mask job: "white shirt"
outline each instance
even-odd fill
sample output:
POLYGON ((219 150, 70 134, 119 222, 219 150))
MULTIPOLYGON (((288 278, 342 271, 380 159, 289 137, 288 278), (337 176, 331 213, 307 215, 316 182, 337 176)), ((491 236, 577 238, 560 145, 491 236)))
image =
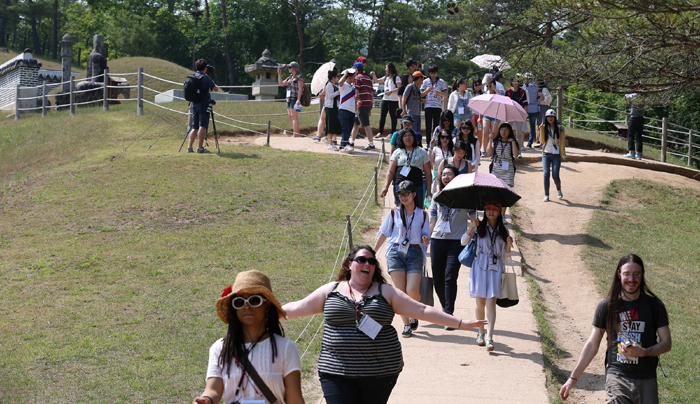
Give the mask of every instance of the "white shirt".
POLYGON ((339 109, 346 110, 355 113, 356 111, 356 98, 357 94, 355 88, 355 86, 346 82, 339 88, 340 96, 339 105, 339 109))
POLYGON ((430 237, 430 232, 428 214, 424 211, 416 207, 412 215, 406 215, 406 226, 403 225, 400 212, 400 207, 396 207, 387 214, 377 235, 384 234, 388 239, 387 243, 386 254, 388 255, 393 245, 397 243, 401 243, 406 237, 408 231, 409 244, 418 244, 425 250, 422 240, 423 236, 430 237), (392 228, 392 211, 394 214, 392 228))
MULTIPOLYGON (((325 87, 324 107, 333 108, 334 98, 339 96, 339 90, 335 92, 335 89, 337 85, 335 86, 330 82, 328 82, 325 87)), ((340 104, 340 100, 338 100, 338 104, 340 104)))
POLYGON ((498 94, 503 95, 505 95, 505 91, 506 92, 503 84, 498 81, 495 82, 498 94))
MULTIPOLYGON (((285 394, 284 377, 295 371, 301 371, 300 354, 295 343, 278 335, 274 335, 277 347, 277 356, 273 364, 272 359, 272 349, 269 338, 258 343, 248 355, 252 364, 265 383, 280 402, 284 403, 285 394)), ((237 397, 235 395, 243 370, 233 361, 229 373, 219 365, 219 358, 223 345, 223 339, 219 339, 210 347, 207 379, 213 377, 222 378, 224 385, 224 391, 222 403, 230 403, 238 399, 259 399, 263 398, 254 387, 254 382, 246 376, 241 387, 244 392, 237 397)), ((248 350, 252 344, 244 344, 248 350)), ((269 404, 268 400, 264 401, 269 404)))
POLYGON ((399 101, 398 91, 395 91, 391 94, 387 95, 385 92, 395 90, 401 85, 401 80, 399 76, 395 74, 394 81, 385 76, 384 79, 384 93, 383 100, 390 101, 399 101))

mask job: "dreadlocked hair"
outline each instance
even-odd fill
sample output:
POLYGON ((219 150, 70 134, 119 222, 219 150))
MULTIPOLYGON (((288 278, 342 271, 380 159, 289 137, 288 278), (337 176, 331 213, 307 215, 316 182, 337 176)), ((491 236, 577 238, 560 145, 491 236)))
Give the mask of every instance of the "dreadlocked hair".
POLYGON ((657 296, 647 287, 645 280, 645 273, 644 264, 641 258, 634 254, 627 254, 621 258, 614 274, 611 286, 608 293, 607 315, 606 326, 607 342, 609 347, 617 342, 617 332, 620 331, 620 314, 623 309, 621 296, 622 292, 621 270, 624 265, 630 263, 636 263, 642 268, 642 275, 640 283, 640 298, 645 298, 645 295, 655 297, 657 296))
MULTIPOLYGON (((243 360, 245 349, 243 327, 236 313, 237 310, 230 308, 228 311, 228 329, 226 337, 223 340, 223 344, 218 363, 229 376, 232 365, 237 362, 243 366, 243 360)), ((268 307, 266 311, 265 324, 265 328, 270 340, 272 355, 271 359, 273 364, 278 353, 275 334, 284 337, 284 330, 279 319, 279 312, 275 305, 268 302, 268 307)))

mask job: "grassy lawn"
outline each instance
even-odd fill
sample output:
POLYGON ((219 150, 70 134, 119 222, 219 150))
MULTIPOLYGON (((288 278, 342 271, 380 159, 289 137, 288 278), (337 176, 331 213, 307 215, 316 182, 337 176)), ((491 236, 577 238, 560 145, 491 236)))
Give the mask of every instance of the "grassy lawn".
POLYGON ((659 371, 660 397, 662 403, 696 403, 700 392, 700 360, 697 354, 700 349, 700 302, 696 292, 700 286, 700 239, 700 192, 689 189, 678 189, 655 182, 631 179, 614 181, 606 188, 601 204, 606 209, 596 211, 588 227, 588 233, 611 247, 605 248, 589 245, 584 248, 582 255, 587 265, 595 275, 600 293, 606 295, 612 278, 614 269, 620 257, 629 252, 639 255, 645 262, 647 283, 651 289, 665 304, 669 313, 673 350, 660 358, 667 377, 659 371))
MULTIPOLYGON (((96 109, 79 109, 75 117, 56 111, 43 119, 36 115, 0 121, 0 290, 0 352, 0 402, 75 402, 79 399, 100 402, 188 402, 203 388, 209 345, 225 334, 225 327, 215 314, 214 303, 239 270, 260 269, 269 275, 278 298, 283 302, 299 299, 329 279, 343 231, 345 214, 351 214, 367 187, 376 160, 275 150, 265 147, 222 144, 222 154, 200 155, 177 153, 183 130, 180 124, 150 149, 146 149, 176 121, 167 114, 124 153, 120 152, 155 121, 161 111, 147 105, 145 116, 137 118, 133 104, 115 106, 108 114, 96 109)), ((320 344, 318 337, 304 358, 304 377, 313 377, 313 367, 320 344)), ((359 230, 375 223, 376 208, 370 203, 354 235, 356 243, 363 241, 359 230)), ((284 323, 289 338, 296 339, 309 319, 298 319, 284 323)), ((321 321, 318 316, 297 344, 303 353, 321 321)))

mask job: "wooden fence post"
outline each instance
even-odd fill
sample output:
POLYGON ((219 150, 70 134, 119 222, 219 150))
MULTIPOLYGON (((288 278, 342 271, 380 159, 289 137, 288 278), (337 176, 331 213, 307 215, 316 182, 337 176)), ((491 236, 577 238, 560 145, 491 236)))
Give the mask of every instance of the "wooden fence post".
POLYGON ((378 186, 378 169, 375 165, 374 170, 374 194, 375 204, 379 205, 378 204, 378 192, 377 194, 378 186))
POLYGON ((346 225, 348 236, 348 246, 349 250, 352 250, 353 246, 352 235, 352 229, 350 217, 349 215, 346 215, 346 225))
POLYGON ((387 162, 386 158, 385 149, 385 138, 382 138, 381 150, 382 160, 382 161, 386 163, 387 162))
POLYGON ((663 116, 662 121, 662 128, 661 149, 661 162, 666 162, 667 137, 668 131, 668 118, 663 116))
POLYGON ((692 165, 693 153, 693 145, 692 141, 693 131, 689 129, 688 153, 688 165, 692 165))
POLYGON ((70 115, 75 115, 75 84, 73 75, 70 76, 69 97, 69 105, 70 115))
POLYGON ((104 71, 103 80, 103 110, 104 112, 108 111, 109 107, 108 106, 108 84, 109 80, 108 73, 109 75, 109 70, 107 67, 104 71))
POLYGON ((42 118, 46 116, 47 111, 46 106, 47 102, 46 91, 46 80, 43 80, 42 83, 42 118))
POLYGON ((267 140, 266 145, 269 146, 270 144, 271 125, 271 121, 268 121, 267 130, 267 140))
POLYGON ((143 68, 139 66, 138 71, 138 77, 137 100, 137 115, 142 115, 143 113, 143 68))
POLYGON ((573 116, 570 115, 568 118, 568 126, 569 128, 573 128, 573 116))
POLYGON ((564 97, 564 92, 563 87, 559 87, 558 89, 557 106, 557 111, 556 109, 557 116, 557 120, 558 122, 562 122, 563 109, 564 97))

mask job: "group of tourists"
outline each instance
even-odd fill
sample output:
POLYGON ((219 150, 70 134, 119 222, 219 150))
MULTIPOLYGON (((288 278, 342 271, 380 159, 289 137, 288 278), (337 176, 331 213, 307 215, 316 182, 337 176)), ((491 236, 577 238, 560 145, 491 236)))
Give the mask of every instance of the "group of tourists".
MULTIPOLYGON (((387 255, 388 270, 394 285, 387 284, 373 247, 359 244, 345 257, 335 280, 320 287, 303 299, 282 305, 273 293, 267 275, 255 270, 240 272, 232 285, 226 287, 215 305, 218 316, 228 327, 225 337, 216 341, 210 348, 204 391, 193 400, 193 404, 235 403, 239 404, 304 403, 301 385, 301 357, 295 342, 285 338, 281 320, 324 314, 325 323, 318 365, 318 373, 326 404, 386 404, 404 366, 401 344, 392 322, 397 313, 405 320, 402 336, 409 336, 421 320, 444 326, 446 330, 478 328, 476 343, 493 351, 493 330, 495 322, 495 305, 489 296, 498 296, 500 275, 494 270, 509 253, 512 241, 501 220, 499 203, 491 200, 485 209, 486 217, 482 222, 472 221, 469 227, 451 227, 451 218, 438 208, 439 216, 430 219, 430 227, 447 238, 430 241, 434 251, 451 249, 456 244, 454 237, 462 231, 461 242, 477 237, 479 250, 470 274, 469 292, 476 300, 476 314, 489 320, 465 320, 452 315, 456 285, 441 291, 436 282, 436 292, 443 306, 442 310, 420 303, 414 286, 420 258, 421 248, 411 250, 413 241, 425 245, 428 233, 425 224, 410 233, 406 260, 387 255)), ((570 376, 559 392, 565 401, 597 351, 606 333, 606 395, 608 403, 658 403, 658 386, 656 372, 660 355, 671 350, 672 344, 666 307, 646 285, 644 263, 640 257, 630 253, 619 260, 607 298, 599 303, 595 312, 592 331, 570 376)), ((410 200, 416 197, 410 185, 401 186, 402 207, 392 213, 393 220, 422 219, 420 212, 410 200)), ((392 232, 389 251, 406 248, 404 231, 392 232)), ((454 212, 458 222, 465 223, 470 219, 468 212, 454 212)), ((385 220, 380 234, 392 229, 385 220)), ((450 172, 455 175, 456 169, 450 165, 445 171, 450 172)))
MULTIPOLYGON (((369 118, 372 109, 373 83, 384 84, 379 131, 381 137, 389 115, 392 136, 390 162, 381 196, 386 197, 392 187, 395 207, 384 217, 374 247, 358 245, 344 258, 336 280, 322 286, 303 299, 282 305, 276 298, 267 275, 255 270, 239 273, 231 286, 226 287, 216 303, 217 316, 229 326, 226 336, 211 345, 205 390, 193 402, 200 404, 236 403, 240 404, 303 403, 300 355, 295 343, 285 338, 281 320, 323 314, 325 325, 317 369, 326 403, 386 403, 404 366, 399 335, 391 323, 397 313, 404 324, 400 336, 408 339, 418 329, 420 320, 441 325, 447 330, 478 328, 474 344, 495 351, 496 306, 513 241, 506 226, 506 208, 499 199, 486 202, 482 211, 452 208, 431 199, 461 174, 478 172, 482 158, 491 158, 489 172, 513 188, 515 181, 515 165, 523 147, 541 148, 544 179, 544 201, 549 201, 550 173, 560 200, 563 196, 559 171, 565 155, 565 130, 550 107, 551 95, 545 85, 516 74, 506 91, 501 71, 488 75, 482 80, 455 79, 450 95, 436 65, 430 65, 426 76, 413 59, 405 64, 410 73, 399 77, 395 65, 387 62, 383 78, 365 71, 366 58, 360 57, 349 70, 330 70, 323 91, 323 124, 329 149, 351 152, 362 127, 369 142, 364 150, 375 149, 369 118), (502 122, 469 109, 469 101, 484 89, 491 94, 502 94, 521 104, 528 111, 529 133, 523 122, 502 122), (475 321, 454 317, 461 252, 473 240, 475 251, 469 274, 468 293, 475 301, 475 321), (421 304, 421 280, 425 272, 429 247, 435 292, 441 309, 421 304), (387 282, 376 253, 386 244, 387 282), (426 131, 421 135, 423 109, 426 131), (442 99, 447 98, 447 109, 442 109, 442 99)), ((656 370, 659 355, 672 349, 668 318, 664 304, 650 291, 644 280, 644 265, 640 257, 629 253, 619 261, 608 296, 598 306, 589 338, 569 379, 561 388, 560 397, 566 400, 607 333, 606 368, 606 395, 609 403, 659 403, 656 370)), ((287 87, 287 106, 290 118, 298 135, 299 98, 304 85, 297 63, 288 64, 290 76, 278 84, 287 87)))

